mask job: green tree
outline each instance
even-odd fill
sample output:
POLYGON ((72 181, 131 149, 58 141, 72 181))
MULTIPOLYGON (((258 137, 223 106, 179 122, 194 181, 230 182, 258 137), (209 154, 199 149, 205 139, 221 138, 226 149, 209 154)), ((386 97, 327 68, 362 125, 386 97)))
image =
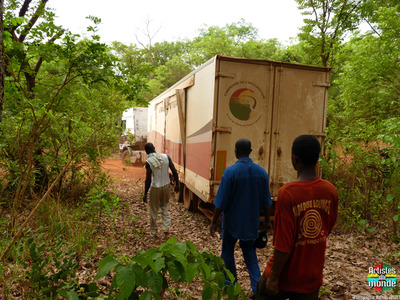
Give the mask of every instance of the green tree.
POLYGON ((191 59, 193 64, 197 66, 203 63, 212 57, 217 55, 238 56, 243 44, 249 41, 257 39, 258 35, 257 29, 250 24, 245 22, 246 21, 242 19, 237 23, 228 24, 223 27, 213 26, 207 27, 205 24, 199 31, 199 35, 192 40, 191 47, 191 59))
POLYGON ((250 40, 245 42, 241 44, 237 51, 228 55, 247 58, 260 59, 278 60, 282 60, 282 58, 284 47, 277 39, 273 38, 274 39, 262 40, 250 40))
MULTIPOLYGON (((137 67, 145 64, 153 66, 149 73, 148 80, 149 89, 143 92, 142 96, 148 101, 152 99, 166 89, 181 79, 196 68, 211 58, 217 55, 222 55, 260 59, 265 59, 280 60, 283 55, 283 46, 276 39, 262 40, 258 39, 257 29, 242 19, 236 23, 228 24, 223 27, 203 25, 200 29, 198 35, 192 40, 184 40, 176 42, 168 42, 156 43, 153 45, 142 45, 143 49, 139 49, 135 46, 124 47, 128 48, 135 52, 138 59, 129 61, 137 67)), ((120 55, 129 57, 128 52, 122 53, 120 55)))
POLYGON ((372 32, 352 38, 345 47, 346 61, 342 70, 335 82, 340 88, 340 94, 337 105, 337 112, 347 124, 340 131, 346 130, 351 138, 371 139, 378 134, 387 133, 386 120, 397 120, 400 112, 398 104, 400 99, 400 63, 398 59, 400 52, 399 34, 398 30, 400 15, 398 7, 378 9, 376 17, 379 36, 372 32))
POLYGON ((118 89, 125 95, 128 102, 127 108, 135 106, 146 106, 147 102, 143 95, 144 92, 148 90, 148 86, 149 74, 152 74, 154 67, 149 59, 148 54, 143 49, 139 49, 136 45, 127 46, 119 42, 113 42, 110 50, 116 58, 116 74, 119 79, 118 89))
POLYGON ((305 42, 305 48, 314 58, 316 64, 319 59, 321 65, 325 67, 334 65, 334 54, 340 44, 347 33, 356 29, 360 21, 360 13, 362 0, 296 0, 300 8, 305 16, 311 16, 304 19, 304 25, 298 39, 305 42))
POLYGON ((100 170, 100 160, 115 142, 118 136, 115 121, 119 119, 122 112, 128 105, 126 100, 133 100, 145 83, 134 77, 135 71, 122 73, 116 57, 111 54, 107 46, 99 41, 96 25, 101 21, 94 17, 90 17, 93 23, 88 29, 92 36, 88 39, 83 39, 55 25, 53 12, 46 7, 47 0, 38 1, 28 0, 24 1, 10 0, 5 7, 5 36, 10 38, 5 48, 6 74, 6 89, 2 120, 0 129, 3 133, 0 142, 0 163, 4 172, 0 174, 2 181, 8 183, 2 193, 7 192, 15 215, 23 199, 34 198, 44 194, 51 183, 57 178, 58 184, 53 190, 53 195, 61 199, 77 200, 102 178, 100 170), (64 168, 68 161, 72 162, 65 171, 64 168), (59 176, 63 169, 64 175, 59 176))
POLYGON ((355 35, 342 47, 337 58, 341 63, 333 82, 333 97, 329 103, 328 112, 328 136, 327 143, 330 156, 330 169, 326 173, 329 177, 339 188, 341 194, 342 212, 343 219, 347 224, 357 223, 359 229, 372 230, 370 223, 375 223, 382 218, 388 221, 384 226, 391 225, 393 233, 392 237, 398 240, 398 229, 400 217, 400 204, 398 200, 400 191, 399 169, 400 149, 400 112, 398 104, 400 100, 400 48, 399 37, 400 15, 399 6, 388 7, 377 7, 373 14, 374 23, 373 28, 370 32, 355 35), (339 153, 347 156, 341 156, 333 149, 340 149, 339 153))
POLYGON ((152 45, 151 55, 148 49, 139 48, 135 45, 128 46, 118 42, 114 42, 112 46, 113 51, 120 61, 120 66, 121 74, 130 74, 129 78, 139 80, 141 84, 133 85, 140 88, 140 94, 134 93, 132 99, 135 99, 131 106, 140 106, 144 105, 164 90, 179 80, 187 74, 192 71, 192 68, 186 59, 187 47, 188 42, 163 42, 152 45))

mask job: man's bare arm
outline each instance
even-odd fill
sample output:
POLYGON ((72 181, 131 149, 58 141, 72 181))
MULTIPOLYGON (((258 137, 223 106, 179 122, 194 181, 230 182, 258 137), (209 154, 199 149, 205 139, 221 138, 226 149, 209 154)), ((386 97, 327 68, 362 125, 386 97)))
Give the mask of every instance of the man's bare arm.
POLYGON ((151 180, 151 176, 152 172, 149 164, 146 162, 145 166, 146 168, 146 172, 145 189, 143 198, 143 202, 147 202, 147 195, 149 188, 150 190, 151 180))
POLYGON ((169 168, 171 169, 174 179, 176 185, 178 185, 179 181, 178 174, 173 162, 172 163, 172 159, 168 156, 169 164, 169 168))
POLYGON ((217 222, 222 212, 222 210, 216 207, 215 206, 213 217, 210 226, 210 233, 212 237, 214 237, 217 225, 217 222))
POLYGON ((264 223, 262 228, 260 229, 264 230, 268 230, 272 229, 271 221, 270 220, 270 216, 271 208, 270 206, 265 208, 262 211, 262 213, 264 217, 264 223))
POLYGON ((279 278, 286 263, 290 255, 290 253, 286 253, 279 251, 275 249, 274 252, 273 264, 271 270, 271 272, 267 280, 266 285, 267 292, 271 294, 277 294, 279 291, 279 278))

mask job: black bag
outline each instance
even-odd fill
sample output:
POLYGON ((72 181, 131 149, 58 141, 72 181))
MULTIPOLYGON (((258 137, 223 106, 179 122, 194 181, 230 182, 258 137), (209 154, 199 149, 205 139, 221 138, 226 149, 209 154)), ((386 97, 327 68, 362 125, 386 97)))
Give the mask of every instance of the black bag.
POLYGON ((264 231, 259 231, 258 237, 255 239, 254 244, 255 247, 261 249, 266 247, 268 241, 267 232, 266 230, 262 230, 264 231))

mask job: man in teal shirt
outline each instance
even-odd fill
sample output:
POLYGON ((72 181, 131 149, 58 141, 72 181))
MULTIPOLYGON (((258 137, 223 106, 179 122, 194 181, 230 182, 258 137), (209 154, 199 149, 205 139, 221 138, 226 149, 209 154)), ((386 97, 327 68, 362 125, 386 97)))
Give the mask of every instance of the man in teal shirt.
POLYGON ((210 228, 211 235, 214 236, 219 216, 222 212, 222 249, 221 256, 225 262, 227 269, 231 271, 237 281, 234 253, 235 244, 239 239, 239 244, 242 249, 243 256, 249 273, 252 291, 255 293, 258 281, 261 276, 254 241, 258 236, 260 215, 264 215, 265 221, 262 230, 270 226, 269 218, 270 212, 269 208, 272 204, 269 187, 269 180, 268 175, 264 168, 254 163, 249 156, 251 152, 251 142, 247 139, 239 139, 235 145, 235 153, 238 160, 235 164, 225 169, 214 203, 215 207, 214 214, 210 228))

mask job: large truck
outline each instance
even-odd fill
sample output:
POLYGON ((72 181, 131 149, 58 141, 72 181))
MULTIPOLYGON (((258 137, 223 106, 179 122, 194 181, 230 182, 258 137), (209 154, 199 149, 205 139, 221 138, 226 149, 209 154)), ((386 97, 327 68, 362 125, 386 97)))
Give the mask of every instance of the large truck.
POLYGON ((147 136, 148 132, 147 128, 148 124, 148 107, 133 107, 124 111, 122 115, 121 122, 121 131, 119 139, 119 153, 120 157, 124 163, 129 164, 134 164, 138 163, 142 164, 145 162, 146 156, 144 150, 144 146, 147 141, 147 136))
POLYGON ((181 184, 181 199, 187 209, 198 208, 210 218, 214 200, 225 168, 235 163, 234 143, 241 138, 247 138, 251 141, 253 150, 250 156, 254 162, 265 168, 269 175, 271 196, 275 198, 280 187, 286 183, 297 179, 291 161, 291 146, 294 138, 301 134, 311 134, 318 138, 322 145, 324 144, 329 76, 329 68, 262 60, 237 58, 221 56, 216 56, 188 75, 151 101, 148 108, 148 141, 153 142, 157 151, 167 153, 172 159, 178 171, 181 184))

